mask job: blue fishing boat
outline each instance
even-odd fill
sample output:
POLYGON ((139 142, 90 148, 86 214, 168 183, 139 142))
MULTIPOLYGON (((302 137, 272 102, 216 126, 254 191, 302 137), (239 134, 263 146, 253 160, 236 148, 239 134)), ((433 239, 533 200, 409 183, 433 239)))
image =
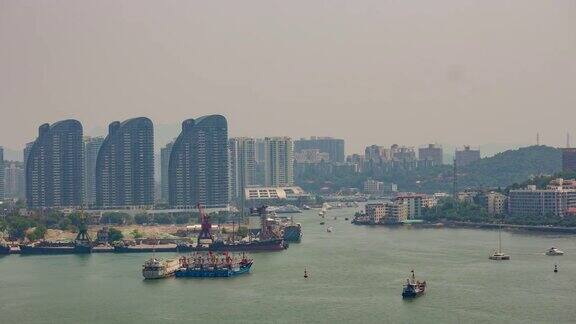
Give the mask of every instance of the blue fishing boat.
POLYGON ((180 267, 175 273, 176 277, 212 278, 218 278, 231 277, 249 273, 250 270, 253 263, 253 259, 249 258, 243 253, 241 257, 238 257, 226 252, 220 254, 218 253, 209 252, 207 253, 197 253, 191 257, 184 257, 180 258, 180 267))

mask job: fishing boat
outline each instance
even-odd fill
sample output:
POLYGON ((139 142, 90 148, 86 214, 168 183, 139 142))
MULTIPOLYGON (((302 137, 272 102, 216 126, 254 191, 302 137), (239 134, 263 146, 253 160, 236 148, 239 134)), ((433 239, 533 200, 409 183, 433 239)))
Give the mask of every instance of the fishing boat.
POLYGON ((240 256, 226 252, 220 253, 209 252, 205 253, 196 253, 190 257, 180 257, 180 267, 175 273, 176 278, 177 277, 210 278, 219 277, 231 277, 245 274, 249 272, 253 263, 253 259, 249 258, 244 253, 240 256))
POLYGON ((181 267, 179 259, 162 259, 153 257, 145 261, 142 270, 143 277, 146 279, 157 279, 169 277, 173 275, 181 267))
POLYGON ((559 256, 564 255, 564 253, 563 251, 558 249, 555 247, 551 247, 551 248, 547 250, 545 254, 549 256, 559 256))
POLYGON ((498 235, 499 233, 498 240, 498 249, 493 251, 491 255, 489 257, 490 260, 510 260, 510 256, 502 252, 501 245, 501 225, 499 228, 498 235))
POLYGON ((410 299, 418 297, 425 293, 426 289, 427 286, 426 281, 421 282, 416 280, 415 277, 414 270, 412 270, 411 273, 411 277, 406 279, 406 283, 403 287, 402 296, 405 299, 410 299))

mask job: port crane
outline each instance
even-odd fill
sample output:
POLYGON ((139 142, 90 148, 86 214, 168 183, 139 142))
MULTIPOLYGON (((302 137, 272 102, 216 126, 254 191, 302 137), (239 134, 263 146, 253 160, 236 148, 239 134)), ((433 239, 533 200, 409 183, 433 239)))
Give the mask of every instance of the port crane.
POLYGON ((201 224, 201 230, 198 236, 198 244, 206 243, 206 241, 210 241, 210 244, 214 242, 213 236, 211 232, 211 224, 209 216, 205 213, 205 211, 203 207, 200 203, 197 203, 197 207, 199 211, 199 216, 201 224))

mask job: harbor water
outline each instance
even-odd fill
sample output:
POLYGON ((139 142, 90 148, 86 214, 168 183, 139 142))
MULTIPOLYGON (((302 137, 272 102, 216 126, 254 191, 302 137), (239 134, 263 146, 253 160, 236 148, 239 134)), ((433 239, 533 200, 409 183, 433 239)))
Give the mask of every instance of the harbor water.
MULTIPOLYGON (((488 257, 491 250, 497 246, 497 231, 488 230, 434 228, 354 226, 343 218, 353 216, 354 208, 328 211, 326 226, 332 226, 333 232, 328 234, 315 210, 295 215, 295 220, 302 223, 304 236, 301 243, 294 243, 285 251, 253 254, 254 265, 250 274, 229 279, 169 279, 149 281, 142 280, 141 265, 151 254, 115 254, 22 256, 14 255, 0 257, 0 323, 176 323, 201 321, 205 323, 333 323, 346 322, 369 323, 574 323, 576 315, 576 236, 545 234, 502 232, 503 251, 511 255, 511 261, 489 261, 488 257), (402 285, 413 268, 418 278, 428 282, 427 294, 414 300, 402 300, 402 285), (545 256, 544 251, 554 245, 567 254, 556 257, 545 256), (305 267, 310 277, 303 279, 305 267), (552 272, 556 263, 560 272, 552 272)), ((174 253, 164 253, 157 256, 170 257, 174 253)))

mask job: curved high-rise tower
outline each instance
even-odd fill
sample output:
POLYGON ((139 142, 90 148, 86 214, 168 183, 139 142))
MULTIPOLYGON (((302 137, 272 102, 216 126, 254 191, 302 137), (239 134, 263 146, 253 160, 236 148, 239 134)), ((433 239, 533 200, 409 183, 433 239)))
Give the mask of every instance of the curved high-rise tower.
POLYGON ((103 208, 128 207, 141 207, 152 206, 154 202, 154 144, 153 125, 150 119, 142 117, 127 120, 121 123, 116 121, 109 125, 109 133, 101 145, 96 162, 96 206, 103 208))
POLYGON ((70 207, 82 206, 83 193, 83 156, 82 152, 83 128, 79 121, 70 119, 51 124, 44 124, 39 127, 39 135, 30 147, 25 161, 26 195, 27 204, 29 208, 70 207))
POLYGON ((228 174, 228 131, 226 117, 219 115, 210 115, 195 119, 188 119, 182 123, 182 130, 172 147, 169 164, 169 202, 172 207, 179 208, 194 208, 198 202, 207 207, 226 207, 229 201, 228 174))

